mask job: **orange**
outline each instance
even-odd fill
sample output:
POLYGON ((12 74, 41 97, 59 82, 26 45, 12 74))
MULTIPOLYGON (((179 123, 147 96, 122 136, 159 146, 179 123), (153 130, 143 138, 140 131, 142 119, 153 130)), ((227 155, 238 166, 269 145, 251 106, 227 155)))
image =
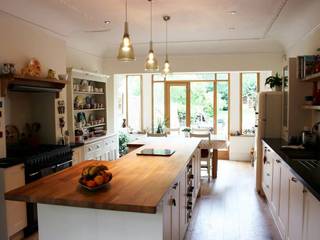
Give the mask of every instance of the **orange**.
POLYGON ((97 186, 97 183, 93 180, 88 180, 86 183, 87 186, 89 187, 93 187, 97 186))
POLYGON ((98 175, 94 178, 94 182, 95 181, 97 185, 100 185, 104 183, 105 179, 103 176, 99 175, 98 175))

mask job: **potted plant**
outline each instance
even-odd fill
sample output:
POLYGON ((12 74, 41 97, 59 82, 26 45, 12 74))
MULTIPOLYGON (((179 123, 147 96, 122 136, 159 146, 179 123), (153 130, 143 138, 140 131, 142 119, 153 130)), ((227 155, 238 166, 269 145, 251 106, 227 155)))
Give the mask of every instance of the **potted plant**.
POLYGON ((265 85, 269 85, 271 89, 275 90, 276 91, 281 91, 282 83, 282 77, 278 74, 280 73, 276 73, 275 76, 268 76, 270 77, 266 78, 265 85))
POLYGON ((128 135, 122 132, 119 135, 119 155, 122 156, 126 154, 127 154, 128 150, 127 143, 128 145, 129 139, 128 135))
POLYGON ((189 128, 186 128, 182 129, 182 133, 183 131, 185 135, 185 137, 189 137, 190 135, 191 129, 189 128))

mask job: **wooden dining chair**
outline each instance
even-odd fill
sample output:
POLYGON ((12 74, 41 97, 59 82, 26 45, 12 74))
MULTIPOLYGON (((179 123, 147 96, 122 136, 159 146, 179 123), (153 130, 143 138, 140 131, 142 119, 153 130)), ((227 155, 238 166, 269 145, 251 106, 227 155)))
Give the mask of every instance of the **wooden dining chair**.
POLYGON ((167 133, 147 133, 147 137, 167 137, 167 133))
POLYGON ((200 159, 201 165, 201 169, 206 169, 207 171, 208 177, 208 181, 210 181, 211 160, 212 159, 213 147, 210 143, 211 138, 211 134, 210 133, 204 134, 190 133, 190 137, 192 137, 201 138, 209 141, 209 145, 208 143, 200 143, 200 146, 199 144, 201 154, 200 159))

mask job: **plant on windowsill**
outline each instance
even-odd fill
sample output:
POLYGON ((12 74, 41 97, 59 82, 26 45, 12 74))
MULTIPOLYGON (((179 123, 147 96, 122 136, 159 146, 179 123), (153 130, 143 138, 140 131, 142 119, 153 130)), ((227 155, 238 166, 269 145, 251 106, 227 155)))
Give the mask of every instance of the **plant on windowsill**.
POLYGON ((182 129, 182 133, 183 131, 185 135, 185 137, 189 137, 190 135, 191 129, 189 128, 186 128, 182 129))
POLYGON ((159 120, 158 123, 156 131, 157 134, 163 134, 165 130, 167 123, 167 119, 166 119, 163 121, 159 120))
POLYGON ((280 73, 276 73, 275 76, 268 76, 270 77, 266 78, 265 85, 269 85, 270 88, 276 91, 281 91, 282 87, 282 79, 280 75, 278 74, 280 73))

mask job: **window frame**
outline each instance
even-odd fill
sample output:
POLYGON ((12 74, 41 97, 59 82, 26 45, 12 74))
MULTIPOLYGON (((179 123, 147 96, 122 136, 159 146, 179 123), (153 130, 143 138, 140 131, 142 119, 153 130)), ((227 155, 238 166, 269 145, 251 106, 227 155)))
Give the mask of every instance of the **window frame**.
POLYGON ((139 132, 143 131, 144 127, 143 122, 143 75, 141 74, 129 74, 127 75, 126 76, 126 80, 125 84, 126 88, 125 93, 126 91, 126 125, 128 128, 129 124, 129 118, 128 111, 129 113, 128 106, 128 78, 131 77, 139 77, 140 87, 140 110, 141 108, 140 115, 140 123, 141 129, 133 129, 139 132))
POLYGON ((243 79, 243 74, 250 74, 254 73, 257 74, 256 83, 256 93, 259 93, 260 91, 260 72, 240 72, 240 88, 239 86, 240 92, 239 96, 240 102, 239 100, 240 110, 240 118, 239 120, 240 124, 239 128, 241 135, 246 136, 254 136, 254 134, 245 134, 244 135, 242 126, 243 124, 243 106, 242 101, 243 93, 242 95, 243 79))
MULTIPOLYGON (((189 119, 191 118, 191 83, 194 82, 212 82, 214 87, 213 96, 213 104, 214 110, 213 108, 214 113, 213 126, 212 126, 214 135, 215 134, 217 134, 217 114, 218 110, 217 105, 217 96, 218 98, 217 89, 217 83, 220 82, 228 82, 228 130, 227 135, 229 140, 230 134, 230 102, 231 104, 230 97, 230 78, 231 74, 229 73, 224 73, 228 75, 228 78, 224 80, 217 80, 217 76, 220 72, 218 73, 214 73, 214 79, 210 80, 159 80, 155 80, 155 74, 152 74, 152 125, 152 129, 154 129, 154 83, 161 83, 162 81, 164 88, 164 110, 165 116, 164 116, 166 119, 166 113, 169 111, 167 102, 168 92, 167 94, 168 88, 169 85, 170 87, 170 83, 174 85, 174 84, 179 85, 179 83, 182 84, 187 84, 187 91, 190 93, 187 93, 187 104, 189 101, 189 103, 187 107, 187 112, 190 112, 189 113, 189 119), (189 105, 189 111, 188 111, 188 107, 189 105)), ((189 126, 186 127, 190 127, 191 121, 189 120, 189 126)))

